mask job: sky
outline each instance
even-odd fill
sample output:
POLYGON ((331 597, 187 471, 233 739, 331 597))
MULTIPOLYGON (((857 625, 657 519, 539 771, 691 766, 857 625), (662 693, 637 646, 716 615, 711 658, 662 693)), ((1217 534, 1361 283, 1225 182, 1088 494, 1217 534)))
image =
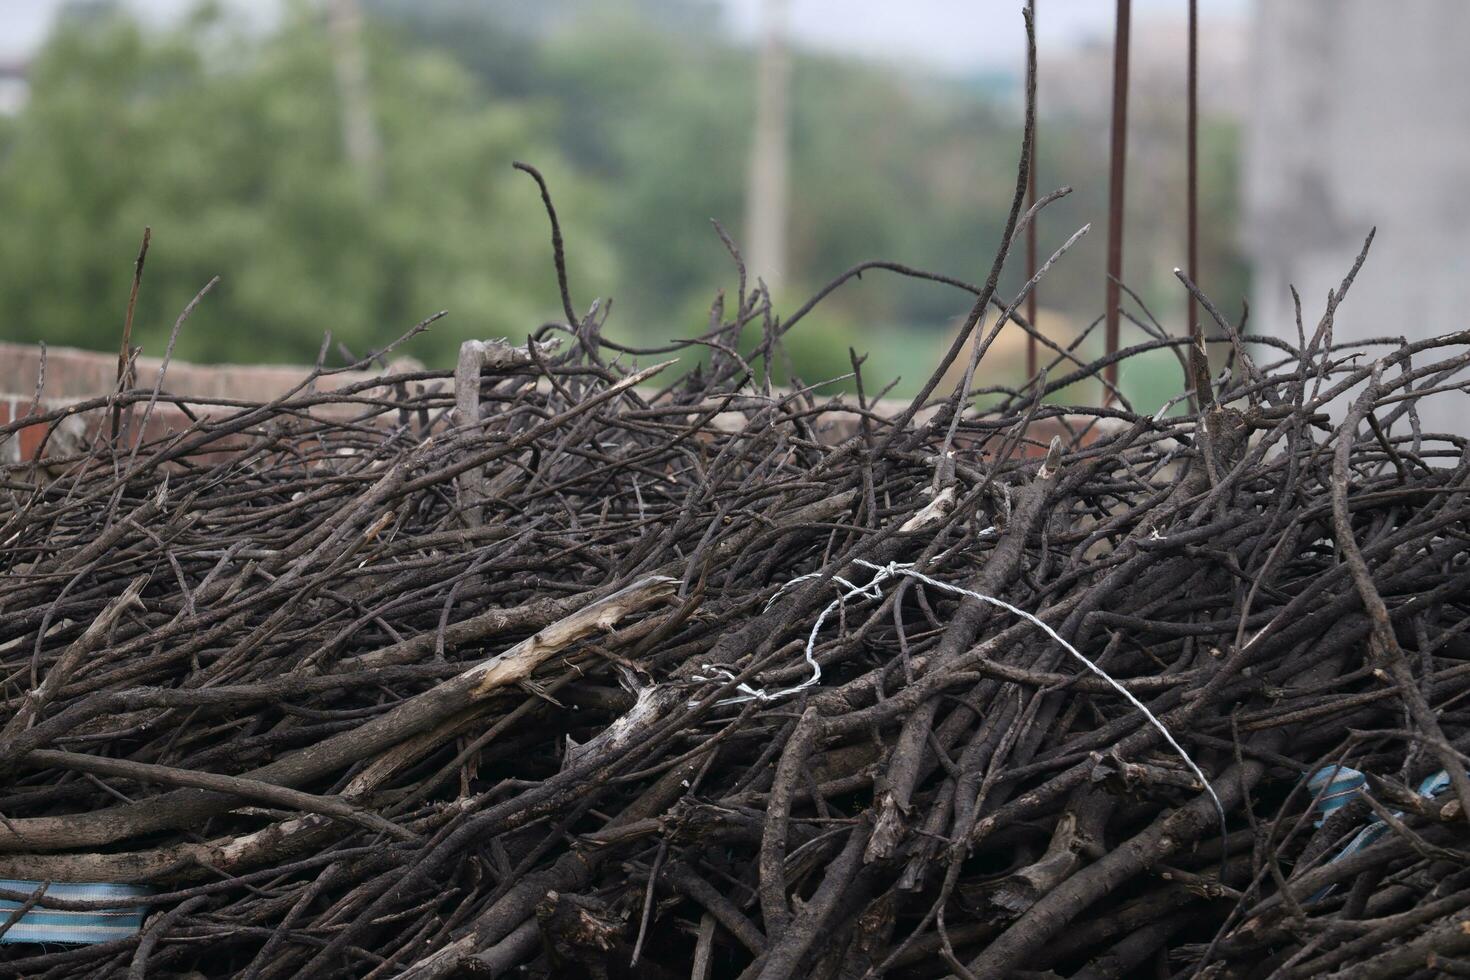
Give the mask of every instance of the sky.
MULTIPOLYGON (((1021 0, 787 0, 793 34, 808 46, 868 56, 923 61, 939 69, 963 72, 1016 67, 1022 56, 1021 0)), ((1036 0, 1038 46, 1044 49, 1066 48, 1094 38, 1110 38, 1116 6, 1108 0, 1036 0)), ((733 26, 743 34, 753 33, 765 0, 722 0, 733 26)), ((1147 17, 1186 17, 1187 0, 1133 0, 1132 16, 1135 23, 1147 17)), ((1249 12, 1249 0, 1199 0, 1200 22, 1243 17, 1249 12)))
MULTIPOLYGON (((1015 67, 1021 28, 1019 0, 787 0, 793 34, 802 45, 840 52, 926 63, 939 70, 966 72, 1015 67)), ((1038 42, 1045 48, 1067 47, 1093 38, 1110 36, 1115 6, 1108 0, 1037 0, 1038 42)), ((0 59, 22 58, 39 44, 63 0, 0 0, 0 59)), ((723 0, 732 29, 745 36, 754 32, 764 0, 723 0)), ((1185 16, 1186 0, 1133 0, 1133 19, 1185 16)), ((1202 20, 1242 17, 1248 12, 1250 0, 1199 0, 1202 20)), ((195 0, 129 0, 128 4, 147 16, 166 19, 190 8, 195 0)), ((273 5, 274 0, 231 0, 234 6, 244 9, 273 5)))

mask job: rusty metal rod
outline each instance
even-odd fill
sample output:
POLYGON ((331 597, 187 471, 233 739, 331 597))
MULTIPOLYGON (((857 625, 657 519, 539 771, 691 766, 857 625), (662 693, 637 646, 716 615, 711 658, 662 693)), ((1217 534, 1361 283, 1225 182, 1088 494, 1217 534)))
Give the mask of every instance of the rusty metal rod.
MULTIPOLYGON (((1197 0, 1189 0, 1188 7, 1187 129, 1187 264, 1189 277, 1196 285, 1200 284, 1198 264, 1198 41, 1197 0)), ((1193 295, 1187 296, 1187 315, 1186 326, 1192 336, 1198 328, 1198 307, 1193 295)))
MULTIPOLYGON (((1109 214, 1105 324, 1106 354, 1111 355, 1118 351, 1123 253, 1124 205, 1124 183, 1126 167, 1126 140, 1131 0, 1117 0, 1113 79, 1109 189, 1109 214)), ((1105 381, 1110 388, 1117 385, 1117 365, 1115 361, 1109 364, 1105 373, 1105 381)), ((1105 392, 1105 398, 1111 401, 1111 392, 1105 392)))
MULTIPOLYGON (((1038 287, 1033 287, 1026 299, 1026 319, 1033 332, 1027 334, 1027 378, 1036 376, 1038 365, 1038 343, 1034 332, 1037 328, 1037 297, 1038 287)), ((1028 282, 1035 278, 1038 264, 1038 231, 1039 215, 1033 215, 1026 229, 1026 265, 1028 282)), ((1039 129, 1039 122, 1033 126, 1027 194, 1027 209, 1034 207, 1036 200, 1038 148, 1034 129, 1039 129)))

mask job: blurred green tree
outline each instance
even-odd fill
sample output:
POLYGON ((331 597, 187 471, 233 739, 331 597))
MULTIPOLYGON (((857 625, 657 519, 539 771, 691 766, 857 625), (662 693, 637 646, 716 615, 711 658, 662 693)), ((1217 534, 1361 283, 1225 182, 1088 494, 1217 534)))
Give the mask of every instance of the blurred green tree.
MULTIPOLYGON (((380 185, 355 172, 343 150, 340 103, 323 0, 294 0, 274 30, 250 32, 208 7, 172 31, 146 31, 99 0, 59 29, 33 68, 31 102, 18 117, 0 120, 0 329, 5 337, 110 348, 117 342, 135 245, 145 223, 155 231, 135 334, 156 353, 179 308, 214 273, 225 277, 182 336, 180 355, 211 360, 298 360, 313 357, 326 329, 360 354, 441 307, 454 314, 409 352, 442 365, 463 336, 522 336, 559 312, 544 219, 533 185, 508 167, 513 157, 536 163, 550 180, 565 230, 574 299, 585 308, 598 295, 616 300, 607 333, 624 341, 655 342, 702 332, 713 292, 734 289, 734 269, 708 218, 741 240, 754 94, 754 54, 722 32, 714 0, 357 0, 366 13, 367 92, 382 148, 380 185)), ((960 79, 798 50, 792 69, 790 276, 776 308, 787 313, 830 278, 861 260, 883 258, 974 281, 984 278, 1012 193, 1020 127, 1012 90, 986 79, 960 79)), ((810 383, 846 372, 848 346, 873 354, 864 370, 869 388, 927 372, 971 298, 948 288, 876 273, 835 293, 787 340, 793 373, 810 383)), ((1166 112, 1139 113, 1153 147, 1131 179, 1127 278, 1173 330, 1183 312, 1182 292, 1166 271, 1180 261, 1182 172, 1166 112)), ((1105 120, 1054 114, 1043 119, 1041 186, 1072 185, 1077 192, 1047 210, 1040 228, 1044 252, 1105 211, 1098 147, 1105 145, 1105 120)), ((1201 129, 1204 285, 1226 307, 1245 291, 1246 270, 1234 238, 1236 131, 1231 123, 1209 119, 1201 129)), ((1102 234, 1090 235, 1042 285, 1042 307, 1060 312, 1057 341, 1091 319, 1102 299, 1102 234)), ((1126 376, 1147 401, 1178 386, 1167 362, 1126 376)), ((1013 374, 1020 353, 991 357, 989 371, 1013 374)), ((1012 259, 1001 292, 1020 287, 1023 262, 1012 259)))
MULTIPOLYGON (((367 8, 422 42, 450 51, 498 97, 526 99, 552 120, 558 144, 580 171, 606 188, 597 217, 626 267, 616 295, 635 321, 663 334, 688 333, 703 321, 670 323, 670 311, 705 306, 714 288, 733 285, 733 267, 705 219, 718 219, 739 243, 743 238, 746 170, 754 103, 754 56, 722 35, 710 4, 680 0, 561 0, 532 20, 466 0, 368 0, 367 8)), ((1008 204, 1020 130, 1013 114, 957 82, 802 50, 795 59, 792 93, 791 285, 780 301, 789 306, 854 263, 882 257, 973 279, 994 249, 1008 204)), ((929 330, 968 309, 966 298, 942 287, 888 278, 877 288, 845 290, 828 301, 829 319, 846 320, 853 333, 877 323, 929 330)))
MULTIPOLYGON (((313 358, 326 331, 359 354, 381 345, 431 312, 448 307, 453 315, 412 349, 419 356, 442 361, 464 336, 522 336, 559 309, 540 201, 530 180, 510 169, 512 158, 532 158, 553 178, 561 204, 574 215, 586 189, 560 160, 547 130, 525 106, 486 100, 473 77, 444 53, 369 40, 373 108, 383 136, 385 186, 375 195, 344 158, 325 25, 311 8, 296 3, 278 28, 264 36, 248 33, 207 8, 169 34, 149 33, 121 13, 63 22, 33 67, 31 99, 23 112, 0 129, 0 311, 8 337, 106 348, 118 336, 134 252, 144 224, 155 229, 134 337, 158 353, 178 311, 213 274, 225 277, 180 337, 179 356, 216 360, 297 360, 313 358)), ((613 280, 612 257, 595 229, 573 219, 575 259, 587 301, 613 280)))

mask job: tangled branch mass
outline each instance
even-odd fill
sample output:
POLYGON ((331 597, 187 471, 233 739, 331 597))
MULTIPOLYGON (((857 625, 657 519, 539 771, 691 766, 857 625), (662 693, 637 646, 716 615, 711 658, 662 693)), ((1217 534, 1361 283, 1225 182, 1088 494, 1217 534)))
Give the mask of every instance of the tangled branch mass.
MULTIPOLYGON (((1108 372, 1059 348, 1044 373, 971 409, 981 342, 955 392, 931 398, 963 350, 958 343, 911 405, 894 407, 863 394, 832 398, 771 387, 767 368, 805 309, 782 323, 758 285, 715 307, 705 337, 639 352, 604 339, 600 312, 575 313, 556 240, 566 319, 520 344, 467 342, 456 371, 385 374, 338 386, 322 367, 290 394, 260 405, 170 395, 165 378, 39 418, 51 426, 89 411, 122 422, 75 453, 7 465, 0 503, 0 662, 4 671, 0 850, 1 974, 28 977, 1123 977, 1145 968, 1182 976, 1421 976, 1470 954, 1470 868, 1463 850, 1470 691, 1470 447, 1463 438, 1420 431, 1415 399, 1461 383, 1470 334, 1349 349, 1332 343, 1333 308, 1295 344, 1237 337, 1226 321, 1212 343, 1163 333, 1118 357, 1173 350, 1192 381, 1175 415, 1139 415, 1116 393, 1095 407, 1054 405, 1055 393, 1108 372), (158 440, 138 436, 159 404, 181 404, 195 422, 158 440)), ((993 277, 974 293, 970 330, 996 300, 993 277)))

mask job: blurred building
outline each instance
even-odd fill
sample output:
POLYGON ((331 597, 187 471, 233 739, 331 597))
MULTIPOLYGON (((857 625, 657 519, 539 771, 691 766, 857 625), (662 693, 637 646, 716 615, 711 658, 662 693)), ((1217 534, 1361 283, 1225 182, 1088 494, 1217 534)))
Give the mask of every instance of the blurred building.
MULTIPOLYGON (((1295 339, 1291 283, 1300 291, 1308 335, 1320 320, 1327 296, 1349 269, 1371 227, 1379 229, 1368 260, 1335 320, 1338 340, 1400 335, 1416 340, 1470 327, 1470 57, 1470 4, 1460 0, 1421 0, 1406 4, 1366 0, 1257 0, 1252 41, 1254 94, 1248 115, 1245 178, 1247 237, 1254 267, 1253 328, 1295 339)), ((1427 398, 1420 412, 1427 430, 1470 432, 1470 399, 1459 391, 1427 398)))
MULTIPOLYGON (((1152 12, 1134 19, 1130 44, 1130 116, 1140 109, 1183 115, 1186 78, 1187 20, 1183 13, 1152 12)), ((1113 39, 1110 33, 1081 38, 1077 43, 1038 51, 1041 85, 1040 108, 1047 113, 1106 120, 1111 116, 1113 39)), ((1250 93, 1246 69, 1250 36, 1245 18, 1210 14, 1207 7, 1200 26, 1200 109, 1203 114, 1238 119, 1247 109, 1250 93)))

